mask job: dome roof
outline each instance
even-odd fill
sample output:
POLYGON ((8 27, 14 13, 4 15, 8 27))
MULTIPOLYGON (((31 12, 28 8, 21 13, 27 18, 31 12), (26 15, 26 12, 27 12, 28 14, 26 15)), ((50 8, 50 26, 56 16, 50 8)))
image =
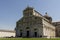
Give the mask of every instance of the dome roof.
POLYGON ((51 18, 50 17, 47 13, 47 11, 44 16, 45 17, 51 18))
POLYGON ((52 17, 50 17, 47 13, 47 11, 44 16, 45 18, 51 21, 52 21, 52 17))

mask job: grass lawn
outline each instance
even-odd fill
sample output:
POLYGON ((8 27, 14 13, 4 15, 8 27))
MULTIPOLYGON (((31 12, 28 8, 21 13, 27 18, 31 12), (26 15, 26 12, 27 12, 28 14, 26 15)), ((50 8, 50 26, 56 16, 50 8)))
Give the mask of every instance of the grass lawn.
POLYGON ((0 40, 60 40, 60 38, 53 38, 49 39, 45 38, 0 38, 0 40))

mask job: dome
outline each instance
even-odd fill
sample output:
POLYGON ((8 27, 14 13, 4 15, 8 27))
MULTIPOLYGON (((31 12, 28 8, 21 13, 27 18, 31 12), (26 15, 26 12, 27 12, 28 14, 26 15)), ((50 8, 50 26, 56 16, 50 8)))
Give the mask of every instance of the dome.
POLYGON ((44 17, 50 21, 51 22, 52 21, 52 17, 50 17, 47 13, 47 11, 44 16, 44 17))

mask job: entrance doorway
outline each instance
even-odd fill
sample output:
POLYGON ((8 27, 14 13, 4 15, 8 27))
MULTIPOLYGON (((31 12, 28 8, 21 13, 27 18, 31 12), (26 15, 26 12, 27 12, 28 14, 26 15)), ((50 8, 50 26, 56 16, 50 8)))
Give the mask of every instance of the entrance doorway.
POLYGON ((34 32, 34 36, 37 37, 37 32, 34 32))
POLYGON ((29 31, 27 31, 27 35, 25 36, 29 37, 29 31))
POLYGON ((22 37, 22 31, 20 34, 20 37, 22 37))

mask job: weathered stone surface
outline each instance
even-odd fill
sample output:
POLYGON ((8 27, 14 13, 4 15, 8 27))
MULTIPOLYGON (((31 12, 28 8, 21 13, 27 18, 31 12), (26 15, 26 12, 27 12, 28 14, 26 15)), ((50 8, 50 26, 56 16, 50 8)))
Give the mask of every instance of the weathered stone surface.
POLYGON ((38 12, 32 8, 28 7, 30 8, 26 8, 23 12, 23 16, 18 22, 17 20, 16 27, 16 36, 19 37, 55 37, 55 26, 52 25, 49 20, 44 17, 38 12))

